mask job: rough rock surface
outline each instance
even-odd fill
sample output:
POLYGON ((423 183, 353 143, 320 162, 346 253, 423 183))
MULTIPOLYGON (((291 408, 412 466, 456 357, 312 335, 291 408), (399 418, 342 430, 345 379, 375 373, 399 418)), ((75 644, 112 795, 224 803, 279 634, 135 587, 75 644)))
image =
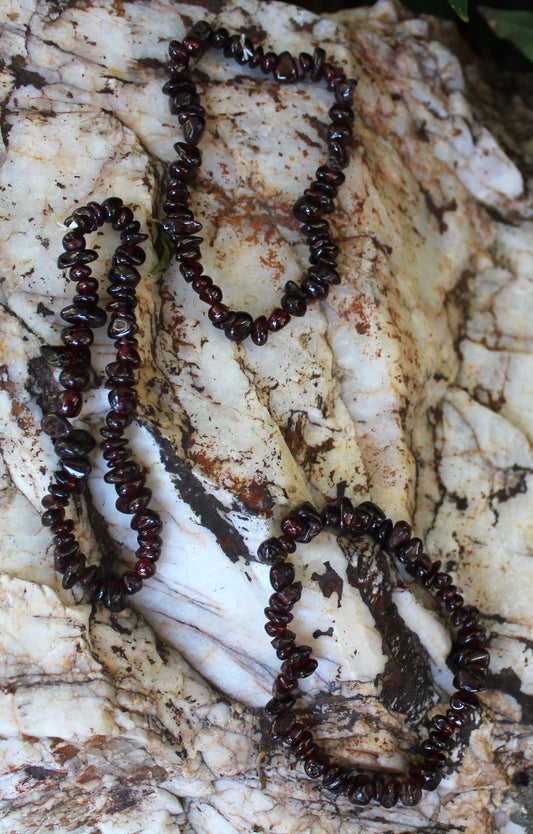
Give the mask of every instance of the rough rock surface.
MULTIPOLYGON (((1 577, 0 832, 142 832, 307 834, 408 831, 519 834, 527 829, 527 809, 517 787, 532 755, 533 470, 532 207, 519 163, 531 149, 495 124, 455 57, 425 21, 412 19, 389 1, 324 19, 276 2, 69 0, 4 0, 0 31, 2 123, 0 298, 1 577), (269 573, 253 554, 289 507, 302 500, 324 501, 343 493, 357 501, 370 496, 393 517, 410 519, 471 601, 485 611, 492 652, 491 688, 483 697, 483 716, 444 782, 415 809, 355 809, 322 793, 282 751, 270 744, 261 712, 276 672, 275 655, 262 628, 269 573), (266 47, 297 52, 317 44, 358 79, 353 157, 334 217, 344 283, 262 348, 234 346, 210 326, 203 307, 173 265, 159 274, 156 223, 160 183, 180 132, 161 92, 167 44, 200 17, 249 33, 266 47), (39 356, 39 344, 56 343, 69 290, 55 264, 64 220, 74 204, 120 194, 152 228, 153 240, 140 289, 141 410, 130 437, 164 520, 165 545, 158 572, 124 614, 108 616, 62 588, 52 568, 50 537, 40 523, 39 506, 55 464, 51 442, 39 432, 41 408, 57 384, 39 356)), ((427 600, 396 579, 381 558, 322 537, 294 557, 305 590, 294 625, 321 662, 308 681, 305 705, 325 746, 347 761, 402 769, 428 711, 451 690, 447 631, 427 600)), ((290 209, 323 159, 329 94, 321 87, 281 86, 208 52, 197 72, 209 119, 194 207, 203 224, 205 264, 232 303, 257 315, 273 306, 286 280, 300 277, 307 258, 290 209)), ((84 550, 95 559, 111 537, 131 560, 134 536, 103 483, 103 464, 95 458, 89 506, 79 521, 84 550)), ((110 350, 102 338, 94 349, 95 384, 82 416, 95 430, 107 406, 102 374, 110 350)))

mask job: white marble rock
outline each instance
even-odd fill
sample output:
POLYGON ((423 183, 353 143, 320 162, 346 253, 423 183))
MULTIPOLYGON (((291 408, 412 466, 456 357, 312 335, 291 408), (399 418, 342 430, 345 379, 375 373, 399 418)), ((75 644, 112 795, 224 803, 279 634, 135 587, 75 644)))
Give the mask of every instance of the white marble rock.
MULTIPOLYGON (((5 0, 0 16, 2 158, 1 163, 0 333, 1 553, 0 832, 175 832, 209 834, 441 831, 512 834, 527 832, 526 809, 514 783, 531 759, 533 543, 532 205, 519 163, 532 148, 492 122, 474 66, 466 74, 437 27, 412 17, 390 0, 323 18, 277 2, 70 0, 5 0), (204 17, 276 50, 296 52, 318 45, 358 80, 353 155, 332 222, 344 282, 262 348, 234 345, 213 327, 174 263, 161 275, 152 244, 139 288, 140 410, 130 438, 164 521, 164 547, 156 575, 120 616, 91 609, 78 592, 64 591, 53 569, 51 538, 40 522, 40 502, 55 466, 52 444, 39 429, 43 391, 54 383, 39 355, 40 344, 57 342, 70 289, 56 266, 64 222, 74 205, 118 193, 156 237, 162 175, 181 134, 161 92, 168 40, 183 37, 192 21, 204 17), (355 502, 370 497, 392 517, 410 519, 435 558, 442 559, 469 602, 481 606, 491 637, 491 687, 470 742, 441 785, 415 808, 354 808, 321 792, 283 748, 271 744, 261 712, 279 667, 262 624, 270 590, 267 568, 255 560, 257 547, 295 502, 334 499, 339 483, 355 502)), ((428 599, 401 581, 396 586, 368 548, 353 553, 325 533, 293 557, 305 590, 293 624, 301 641, 311 644, 320 666, 305 683, 304 704, 325 747, 346 762, 402 769, 424 726, 424 716, 452 690, 447 629, 428 599)), ((210 52, 202 59, 200 89, 209 116, 192 206, 203 225, 205 266, 233 305, 257 315, 274 307, 284 283, 301 275, 307 258, 290 208, 325 157, 324 130, 331 98, 322 86, 279 86, 210 52)), ((92 512, 131 563, 136 540, 103 480, 104 463, 96 455, 90 481, 92 512)), ((93 350, 96 386, 86 397, 82 422, 96 431, 108 404, 101 373, 111 351, 100 333, 93 350)), ((86 555, 97 560, 102 542, 84 514, 77 529, 86 555)), ((111 244, 99 234, 97 242, 104 256, 111 244)), ((506 105, 521 112, 519 97, 506 105)))

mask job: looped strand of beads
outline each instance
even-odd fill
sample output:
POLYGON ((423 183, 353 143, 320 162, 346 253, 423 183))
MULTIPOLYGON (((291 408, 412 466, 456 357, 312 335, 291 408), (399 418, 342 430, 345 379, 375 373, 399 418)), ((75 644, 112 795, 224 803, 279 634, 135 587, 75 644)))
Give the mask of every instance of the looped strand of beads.
POLYGON ((169 47, 168 79, 162 91, 169 96, 170 113, 177 116, 185 141, 176 143, 177 158, 170 166, 163 211, 167 214, 160 226, 171 238, 182 276, 209 307, 208 316, 214 327, 222 330, 230 341, 241 342, 248 337, 257 345, 265 345, 269 335, 284 328, 292 318, 304 316, 310 304, 327 297, 331 285, 341 283, 337 265, 338 247, 331 238, 329 222, 325 216, 335 211, 334 200, 345 178, 343 170, 349 163, 348 147, 353 137, 353 92, 357 82, 347 78, 341 70, 325 60, 325 50, 316 47, 313 56, 302 51, 297 58, 285 51, 280 54, 265 52, 241 34, 230 34, 225 28, 213 29, 207 22, 198 21, 182 42, 172 41, 169 47), (331 122, 327 129, 327 160, 316 171, 315 178, 293 206, 293 214, 299 222, 310 251, 308 269, 300 282, 286 281, 280 304, 267 315, 253 317, 246 311, 230 309, 223 301, 222 289, 203 273, 200 245, 203 239, 197 234, 203 226, 195 219, 189 204, 189 185, 193 182, 202 160, 198 145, 205 129, 206 115, 189 69, 190 60, 198 59, 211 47, 222 51, 225 56, 273 78, 282 85, 310 79, 313 83, 324 81, 336 100, 328 112, 331 122))
POLYGON ((69 324, 61 332, 62 346, 41 346, 41 354, 49 364, 60 369, 59 382, 64 390, 57 395, 53 411, 43 417, 42 428, 52 439, 59 458, 59 467, 42 502, 44 509, 41 519, 54 535, 54 561, 56 569, 63 575, 62 586, 67 589, 79 584, 92 599, 101 601, 108 610, 115 612, 124 609, 126 597, 139 591, 145 578, 152 576, 161 551, 161 518, 149 505, 152 493, 138 464, 132 460, 124 430, 134 419, 138 400, 135 388, 135 370, 141 365, 135 335, 138 330, 135 313, 137 302, 135 289, 141 277, 136 267, 145 262, 145 253, 139 245, 147 239, 133 213, 119 197, 111 197, 100 204, 95 202, 76 208, 64 224, 70 229, 63 238, 64 251, 57 260, 58 268, 69 271, 69 280, 76 282, 77 293, 71 304, 61 310, 61 317, 69 324), (88 430, 73 427, 71 420, 80 414, 83 403, 83 392, 90 384, 91 346, 93 342, 93 329, 104 326, 110 313, 107 334, 114 342, 117 358, 106 366, 109 408, 101 434, 101 448, 109 470, 104 477, 106 482, 114 485, 118 495, 116 506, 119 511, 133 516, 129 525, 137 532, 138 547, 135 569, 122 572, 106 571, 102 565, 89 565, 74 534, 74 521, 64 516, 71 496, 85 492, 91 465, 89 455, 97 443, 88 430), (97 252, 86 248, 85 235, 101 227, 106 222, 120 233, 121 244, 115 250, 108 275, 110 300, 105 310, 99 307, 98 280, 92 276, 89 264, 97 259, 97 252))
POLYGON ((265 629, 282 664, 273 686, 273 696, 264 709, 272 717, 271 736, 286 743, 303 762, 308 777, 321 779, 324 787, 332 793, 345 795, 355 806, 363 806, 374 800, 388 809, 399 802, 409 806, 418 804, 423 790, 434 790, 442 779, 450 751, 455 744, 454 733, 466 725, 474 711, 480 707, 478 692, 486 688, 489 659, 486 630, 479 623, 480 613, 477 607, 466 605, 450 575, 442 570, 440 561, 432 561, 424 551, 421 540, 411 536, 411 526, 402 520, 394 523, 372 502, 366 501, 356 507, 345 497, 327 506, 320 512, 307 502, 295 508, 281 522, 282 536, 267 539, 258 548, 258 559, 270 566, 270 580, 274 591, 265 610, 267 621, 265 629), (311 675, 317 666, 310 647, 297 644, 296 634, 287 627, 293 619, 293 610, 301 595, 302 583, 295 580, 295 569, 287 557, 296 550, 296 543, 308 543, 325 528, 329 528, 344 536, 355 537, 368 536, 396 561, 404 566, 405 571, 432 593, 446 614, 455 633, 450 659, 456 672, 452 683, 457 689, 450 697, 448 710, 431 718, 429 735, 421 744, 407 775, 363 771, 336 764, 320 750, 311 731, 299 720, 293 708, 298 697, 298 679, 311 675))

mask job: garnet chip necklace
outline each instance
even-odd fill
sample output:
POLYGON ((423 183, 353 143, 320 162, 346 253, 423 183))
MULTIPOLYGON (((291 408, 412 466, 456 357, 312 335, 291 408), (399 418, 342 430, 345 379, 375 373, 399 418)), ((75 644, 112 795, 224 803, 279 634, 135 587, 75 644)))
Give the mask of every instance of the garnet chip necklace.
MULTIPOLYGON (((266 629, 281 665, 266 712, 272 717, 271 736, 284 742, 303 763, 307 776, 319 780, 330 793, 347 797, 355 807, 375 801, 387 808, 399 803, 417 805, 423 792, 438 788, 461 730, 471 725, 473 712, 481 706, 477 693, 486 687, 489 659, 486 633, 477 608, 467 604, 440 562, 431 560, 405 520, 394 523, 370 500, 355 507, 346 497, 318 509, 306 502, 292 510, 281 522, 281 535, 267 539, 258 549, 258 560, 269 565, 273 591, 266 609, 266 629), (293 710, 299 695, 298 680, 314 673, 317 663, 309 646, 297 644, 296 634, 288 628, 303 588, 288 557, 326 528, 355 543, 366 536, 434 596, 453 630, 453 645, 450 657, 456 689, 445 712, 431 717, 429 734, 417 749, 407 774, 351 768, 334 762, 318 747, 313 734, 293 710)), ((170 42, 169 79, 162 90, 169 96, 170 110, 182 127, 184 141, 176 142, 177 159, 169 166, 161 226, 170 239, 182 277, 208 306, 209 321, 235 343, 250 338, 257 347, 265 344, 270 336, 288 325, 292 317, 304 316, 310 303, 326 298, 332 285, 340 283, 336 260, 340 250, 330 235, 329 216, 349 162, 348 149, 352 136, 354 80, 326 60, 324 49, 316 48, 313 55, 266 52, 243 35, 199 21, 181 42, 170 42), (203 160, 198 146, 205 128, 205 113, 188 65, 211 47, 282 84, 304 81, 324 82, 334 98, 327 130, 327 158, 292 209, 310 250, 308 267, 300 282, 287 281, 278 307, 259 317, 224 305, 222 289, 202 270, 200 226, 189 205, 189 189, 203 160)), ((145 255, 140 245, 147 239, 132 211, 118 196, 76 208, 64 224, 68 227, 58 265, 77 286, 73 302, 60 312, 65 323, 60 346, 43 345, 41 352, 47 363, 58 368, 61 390, 42 422, 44 432, 51 437, 60 463, 43 501, 42 523, 54 534, 54 561, 65 589, 80 585, 91 600, 99 601, 112 613, 124 609, 127 596, 140 591, 143 581, 154 574, 162 547, 160 515, 150 507, 152 495, 140 466, 132 459, 125 431, 135 417, 138 402, 135 373, 141 363, 137 342, 136 289, 145 255), (120 573, 107 561, 89 566, 74 532, 74 520, 65 516, 71 497, 84 493, 91 468, 90 455, 96 443, 90 432, 71 423, 82 411, 83 391, 89 387, 93 330, 107 324, 107 334, 114 343, 117 357, 106 366, 109 406, 100 444, 109 470, 104 477, 117 491, 116 509, 132 516, 130 525, 137 533, 136 565, 120 573), (107 223, 121 235, 108 272, 108 299, 105 310, 99 306, 99 284, 89 266, 99 255, 86 247, 86 236, 107 223)))

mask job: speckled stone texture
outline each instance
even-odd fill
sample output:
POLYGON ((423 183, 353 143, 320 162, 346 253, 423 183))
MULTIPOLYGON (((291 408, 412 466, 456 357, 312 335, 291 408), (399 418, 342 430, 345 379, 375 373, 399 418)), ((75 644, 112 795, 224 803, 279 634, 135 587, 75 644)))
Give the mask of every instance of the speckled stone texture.
MULTIPOLYGON (((277 2, 69 0, 3 0, 0 32, 3 155, 1 171, 0 326, 1 553, 0 832, 244 834, 348 834, 415 831, 520 834, 527 830, 527 811, 520 790, 532 753, 533 441, 533 215, 527 180, 527 109, 518 96, 505 102, 507 130, 470 58, 465 72, 437 29, 388 1, 323 19, 277 2), (409 519, 472 603, 485 611, 493 660, 482 716, 441 785, 415 808, 357 808, 326 795, 269 737, 262 711, 278 666, 263 627, 269 569, 256 562, 255 549, 292 505, 305 499, 321 504, 344 493, 356 502, 370 497, 392 517, 409 519), (181 132, 161 92, 168 43, 204 17, 276 50, 300 51, 319 44, 358 81, 352 161, 331 223, 341 248, 342 285, 261 348, 231 344, 207 321, 206 310, 172 264, 161 274, 156 221, 162 176, 181 132), (70 289, 56 266, 64 220, 73 206, 115 194, 131 204, 153 235, 139 291, 140 411, 129 437, 164 520, 164 547, 158 573, 120 616, 90 609, 77 592, 64 591, 53 569, 50 536, 40 523, 40 502, 56 464, 51 443, 39 430, 41 409, 58 385, 38 354, 41 343, 56 344, 70 289)), ((382 555, 323 536, 294 556, 304 592, 294 624, 300 639, 312 646, 320 666, 306 684, 304 707, 325 747, 346 762, 402 770, 431 710, 451 691, 448 632, 429 600, 398 579, 382 555)), ((290 209, 324 159, 329 93, 307 84, 283 87, 210 51, 196 73, 208 119, 193 207, 203 225, 205 266, 233 305, 258 315, 274 307, 286 280, 300 278, 308 257, 290 209)), ((136 539, 103 481, 104 463, 95 456, 89 494, 78 524, 84 551, 92 558, 114 543, 130 563, 136 539)), ((102 378, 110 347, 99 334, 93 351, 95 382, 80 421, 96 431, 108 404, 102 378)), ((96 236, 103 257, 110 252, 111 237, 96 236)))

